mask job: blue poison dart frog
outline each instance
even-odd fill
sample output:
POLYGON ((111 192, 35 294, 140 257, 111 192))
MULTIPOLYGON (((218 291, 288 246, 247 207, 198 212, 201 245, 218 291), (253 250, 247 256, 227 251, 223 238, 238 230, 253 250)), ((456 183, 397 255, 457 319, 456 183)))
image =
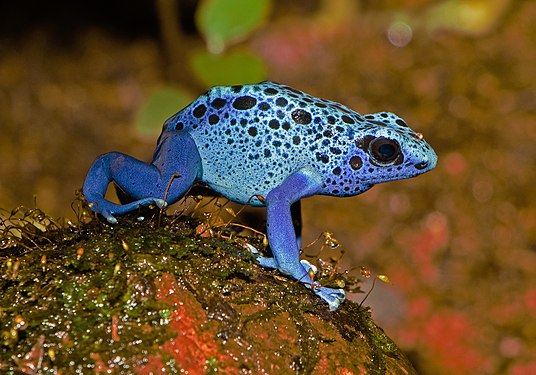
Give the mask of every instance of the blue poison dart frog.
POLYGON ((273 257, 258 256, 258 261, 262 266, 275 269, 303 283, 335 310, 346 298, 343 290, 324 287, 310 277, 315 268, 306 262, 300 262, 300 200, 316 194, 343 197, 358 195, 371 188, 374 184, 413 177, 433 169, 438 157, 420 133, 413 132, 402 118, 388 112, 360 114, 339 103, 317 98, 287 86, 271 82, 263 82, 258 84, 214 87, 165 122, 151 164, 121 153, 111 152, 98 157, 90 168, 83 186, 83 192, 92 209, 103 216, 111 223, 117 223, 117 216, 151 204, 161 207, 177 201, 194 185, 202 184, 233 201, 254 206, 267 206, 267 235, 273 257), (128 198, 130 202, 120 205, 105 200, 105 191, 112 180, 128 198))

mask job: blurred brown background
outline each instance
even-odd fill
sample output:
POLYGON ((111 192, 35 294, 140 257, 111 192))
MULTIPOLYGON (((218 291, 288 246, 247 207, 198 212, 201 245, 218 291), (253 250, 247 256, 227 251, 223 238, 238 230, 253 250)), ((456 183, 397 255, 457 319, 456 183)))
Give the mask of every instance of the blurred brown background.
MULTIPOLYGON (((423 133, 440 157, 437 169, 416 179, 380 185, 359 197, 341 199, 315 196, 304 201, 305 243, 311 241, 324 231, 333 232, 346 251, 340 264, 344 270, 366 265, 375 274, 387 274, 394 285, 378 284, 367 301, 379 323, 409 355, 422 374, 536 374, 536 35, 536 2, 508 0, 369 0, 297 1, 273 0, 267 20, 252 34, 230 47, 245 49, 260 57, 266 66, 266 78, 290 85, 320 97, 342 102, 360 112, 392 111, 405 118, 412 128, 423 133)), ((74 216, 70 206, 94 157, 113 149, 149 161, 159 132, 143 132, 135 125, 140 111, 155 90, 164 85, 178 87, 196 96, 208 87, 191 72, 189 52, 207 48, 194 22, 198 1, 177 1, 175 39, 163 30, 164 17, 158 15, 168 0, 96 1, 88 2, 7 0, 0 5, 0 207, 8 211, 20 205, 37 206, 53 216, 74 216)))

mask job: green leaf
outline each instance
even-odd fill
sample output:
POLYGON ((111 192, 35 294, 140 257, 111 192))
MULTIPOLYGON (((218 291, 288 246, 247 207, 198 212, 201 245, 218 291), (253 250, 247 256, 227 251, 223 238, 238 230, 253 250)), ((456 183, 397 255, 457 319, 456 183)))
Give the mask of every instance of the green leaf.
POLYGON ((163 122, 175 113, 193 101, 194 97, 190 93, 185 90, 168 86, 163 86, 153 91, 147 100, 142 106, 138 112, 136 117, 136 128, 139 133, 150 136, 158 135, 162 129, 163 122))
POLYGON ((198 28, 205 37, 209 51, 220 54, 228 43, 244 37, 262 24, 266 18, 269 12, 270 0, 202 0, 199 8, 196 14, 196 23, 198 28))
POLYGON ((427 26, 433 30, 445 28, 459 31, 474 35, 478 35, 490 31, 496 24, 498 20, 507 10, 510 2, 503 0, 475 0, 471 1, 457 0, 446 0, 435 5, 428 10, 427 21, 427 26))
POLYGON ((215 55, 204 51, 200 51, 192 54, 190 62, 193 70, 198 78, 208 87, 219 85, 229 85, 255 83, 266 80, 267 70, 262 59, 257 56, 250 53, 237 51, 229 54, 219 55, 215 55))

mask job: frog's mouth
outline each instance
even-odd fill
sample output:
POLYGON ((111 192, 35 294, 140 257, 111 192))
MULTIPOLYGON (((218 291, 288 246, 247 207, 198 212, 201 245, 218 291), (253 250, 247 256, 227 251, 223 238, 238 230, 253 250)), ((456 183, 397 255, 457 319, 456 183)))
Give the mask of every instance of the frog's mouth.
POLYGON ((426 172, 435 168, 437 163, 438 158, 437 155, 433 149, 428 145, 427 146, 427 154, 425 158, 421 161, 417 163, 414 165, 415 169, 419 171, 419 174, 422 173, 426 172))
POLYGON ((426 169, 429 165, 429 162, 427 161, 423 161, 425 162, 416 163, 414 167, 418 170, 422 170, 426 169))

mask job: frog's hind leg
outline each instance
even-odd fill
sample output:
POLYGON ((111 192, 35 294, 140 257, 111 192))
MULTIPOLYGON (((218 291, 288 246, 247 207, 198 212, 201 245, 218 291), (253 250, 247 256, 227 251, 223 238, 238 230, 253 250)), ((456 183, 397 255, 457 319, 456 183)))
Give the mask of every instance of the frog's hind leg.
POLYGON ((124 154, 115 152, 104 154, 95 160, 86 177, 83 188, 83 192, 92 209, 105 217, 110 222, 114 224, 117 220, 114 215, 127 213, 140 207, 155 204, 160 207, 178 200, 189 189, 201 172, 201 160, 194 141, 188 134, 184 133, 165 137, 161 140, 153 162, 149 164, 124 154), (121 205, 110 202, 104 198, 108 184, 113 181, 131 202, 121 205))

